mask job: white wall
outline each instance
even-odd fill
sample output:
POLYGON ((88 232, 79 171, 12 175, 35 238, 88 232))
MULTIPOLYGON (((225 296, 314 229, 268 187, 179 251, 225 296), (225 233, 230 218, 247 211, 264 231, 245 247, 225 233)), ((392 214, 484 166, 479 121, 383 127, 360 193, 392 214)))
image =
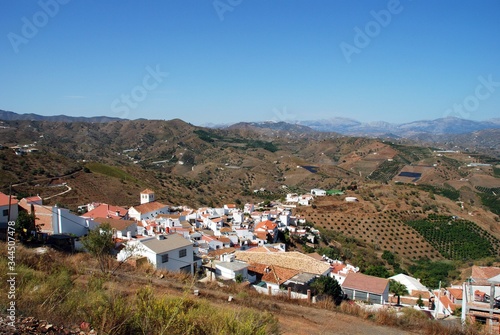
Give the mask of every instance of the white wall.
MULTIPOLYGON (((18 204, 11 204, 10 221, 14 221, 17 219, 18 215, 18 204)), ((2 222, 7 223, 9 218, 8 215, 3 215, 4 210, 7 210, 7 214, 8 212, 9 206, 7 205, 3 206, 0 206, 0 222, 2 222)))
POLYGON ((79 237, 88 234, 88 231, 94 229, 98 227, 98 223, 90 219, 83 218, 70 213, 68 209, 53 207, 52 224, 54 234, 73 234, 79 237))

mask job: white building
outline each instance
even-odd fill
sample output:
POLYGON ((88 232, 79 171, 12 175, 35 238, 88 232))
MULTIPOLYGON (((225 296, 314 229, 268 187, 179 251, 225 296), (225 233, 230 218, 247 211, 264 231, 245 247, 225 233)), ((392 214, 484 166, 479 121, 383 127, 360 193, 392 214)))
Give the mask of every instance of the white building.
POLYGON ((318 196, 326 196, 326 191, 322 189, 314 188, 315 189, 311 189, 311 195, 318 196))
MULTIPOLYGON (((195 261, 194 262, 193 244, 188 240, 178 234, 174 233, 169 235, 159 235, 155 237, 147 238, 136 241, 136 248, 132 247, 134 255, 147 257, 150 263, 157 269, 162 269, 174 272, 185 272, 193 274, 195 261)), ((120 252, 118 255, 118 260, 121 261, 127 257, 126 253, 120 252)))

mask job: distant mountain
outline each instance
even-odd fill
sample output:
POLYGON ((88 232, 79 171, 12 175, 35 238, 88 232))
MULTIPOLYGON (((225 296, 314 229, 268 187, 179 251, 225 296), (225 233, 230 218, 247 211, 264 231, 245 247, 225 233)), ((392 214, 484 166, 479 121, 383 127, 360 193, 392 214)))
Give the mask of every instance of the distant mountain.
POLYGON ((394 136, 411 138, 413 136, 420 134, 442 135, 447 134, 462 134, 489 129, 496 129, 500 128, 500 119, 494 119, 486 121, 477 121, 464 119, 453 117, 448 117, 432 120, 423 120, 400 124, 394 124, 382 121, 376 122, 363 123, 352 119, 338 118, 310 121, 301 121, 298 123, 319 131, 329 131, 338 132, 345 135, 368 136, 394 136))
POLYGON ((126 120, 120 118, 103 116, 85 117, 75 117, 63 115, 47 116, 36 114, 31 113, 27 114, 18 114, 10 111, 0 110, 0 120, 9 121, 23 120, 34 121, 41 121, 64 122, 82 122, 99 123, 103 123, 115 121, 121 121, 126 120))
POLYGON ((269 129, 280 131, 292 132, 303 133, 312 133, 317 131, 310 127, 298 124, 293 124, 281 121, 282 122, 267 121, 263 122, 242 122, 234 124, 228 127, 228 129, 244 128, 249 127, 269 129))

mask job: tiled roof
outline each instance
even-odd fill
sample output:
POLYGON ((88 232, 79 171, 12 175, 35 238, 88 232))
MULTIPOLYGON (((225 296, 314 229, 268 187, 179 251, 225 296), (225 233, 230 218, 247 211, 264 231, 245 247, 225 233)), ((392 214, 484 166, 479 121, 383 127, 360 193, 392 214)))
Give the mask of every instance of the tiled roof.
POLYGON ((136 224, 136 221, 132 220, 124 220, 108 218, 97 218, 93 220, 101 224, 105 223, 109 223, 110 227, 120 231, 126 230, 125 229, 134 224, 136 224))
POLYGON ((148 213, 153 211, 162 209, 163 208, 167 207, 167 205, 154 201, 152 202, 151 202, 143 204, 136 206, 133 207, 136 211, 142 214, 148 213))
POLYGON ((228 254, 233 253, 236 249, 232 247, 228 248, 226 248, 214 250, 209 251, 208 254, 210 256, 214 257, 218 257, 221 255, 228 253, 228 254))
POLYGON ((278 249, 274 248, 268 248, 264 246, 260 246, 260 247, 251 248, 246 251, 251 252, 259 252, 270 253, 281 252, 278 249))
POLYGON ((254 232, 254 235, 261 240, 267 240, 267 233, 268 235, 267 231, 258 231, 254 232))
POLYGON ((313 252, 314 253, 310 253, 307 255, 319 261, 324 261, 323 256, 318 254, 319 253, 313 252))
POLYGON ((452 311, 452 313, 455 309, 457 305, 452 302, 447 296, 443 295, 441 296, 440 297, 440 301, 444 307, 452 311))
POLYGON ((255 263, 278 266, 299 271, 320 275, 328 272, 330 268, 329 264, 315 260, 315 259, 299 252, 278 252, 274 253, 262 252, 256 252, 236 251, 235 254, 237 259, 250 263, 255 263))
POLYGON ((126 215, 128 210, 122 207, 105 204, 102 204, 100 205, 94 209, 82 215, 82 217, 89 218, 108 218, 119 219, 126 215), (119 215, 115 215, 118 211, 119 215))
POLYGON ((348 288, 376 294, 382 295, 389 284, 389 280, 387 279, 371 276, 360 273, 349 273, 344 281, 342 285, 343 288, 348 288))
POLYGON ((463 290, 458 288, 449 288, 447 289, 451 296, 455 298, 456 299, 461 300, 463 296, 463 290))
POLYGON ((490 284, 487 280, 500 274, 500 268, 498 267, 491 267, 473 266, 472 268, 472 272, 471 276, 474 281, 475 286, 476 285, 490 285, 490 284))
POLYGON ((337 274, 346 267, 346 265, 341 263, 336 263, 338 264, 333 265, 331 271, 332 273, 336 273, 337 274))
POLYGON ((146 189, 142 191, 141 194, 152 194, 155 192, 149 189, 146 189))
MULTIPOLYGON (((9 204, 9 196, 1 192, 0 193, 0 206, 8 206, 9 204)), ((11 196, 11 200, 10 201, 11 205, 19 204, 18 203, 18 201, 16 197, 15 196, 11 196)))
POLYGON ((269 220, 266 220, 259 223, 255 226, 255 230, 261 229, 268 230, 274 230, 277 226, 277 224, 269 220))
POLYGON ((298 270, 290 269, 278 266, 272 265, 269 266, 264 264, 258 264, 254 263, 249 266, 247 270, 262 274, 262 279, 263 281, 280 285, 300 273, 298 270))
POLYGON ((225 243, 231 243, 231 240, 229 238, 225 237, 221 237, 223 236, 217 238, 220 242, 225 243))
POLYGON ((37 196, 33 196, 24 198, 25 199, 27 203, 37 202, 42 201, 42 199, 38 194, 37 196))

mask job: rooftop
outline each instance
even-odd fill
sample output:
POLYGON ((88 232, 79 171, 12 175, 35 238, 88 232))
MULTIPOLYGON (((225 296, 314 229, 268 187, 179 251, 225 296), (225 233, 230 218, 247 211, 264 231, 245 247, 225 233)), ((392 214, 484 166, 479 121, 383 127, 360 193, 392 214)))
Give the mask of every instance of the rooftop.
POLYGON ((264 252, 254 252, 236 251, 235 254, 237 259, 250 263, 253 263, 278 266, 289 269, 320 275, 328 273, 330 269, 330 265, 325 262, 318 261, 311 257, 299 252, 278 252, 274 253, 264 252))
POLYGON ((371 276, 360 273, 349 273, 344 281, 342 285, 343 288, 348 288, 376 294, 382 295, 388 286, 390 281, 387 279, 371 276))
POLYGON ((155 237, 150 238, 139 241, 145 246, 157 254, 161 254, 166 252, 184 247, 191 246, 192 244, 190 241, 178 234, 174 233, 169 235, 164 235, 164 239, 159 239, 155 237))
POLYGON ((160 203, 156 201, 152 201, 154 202, 151 202, 131 207, 134 208, 137 212, 142 213, 148 213, 157 210, 159 210, 163 208, 168 207, 167 205, 160 203))
POLYGON ((82 217, 89 218, 108 218, 119 219, 123 217, 127 214, 127 209, 126 209, 122 207, 105 204, 101 204, 92 210, 82 215, 82 217))
POLYGON ((123 220, 111 218, 97 218, 93 220, 101 224, 105 223, 109 223, 110 227, 112 228, 120 231, 124 230, 130 226, 137 223, 133 220, 123 220))
MULTIPOLYGON (((0 193, 0 206, 8 206, 9 204, 9 196, 1 192, 0 193)), ((10 201, 11 205, 14 205, 18 203, 18 201, 16 197, 14 196, 10 196, 11 200, 10 201)))

